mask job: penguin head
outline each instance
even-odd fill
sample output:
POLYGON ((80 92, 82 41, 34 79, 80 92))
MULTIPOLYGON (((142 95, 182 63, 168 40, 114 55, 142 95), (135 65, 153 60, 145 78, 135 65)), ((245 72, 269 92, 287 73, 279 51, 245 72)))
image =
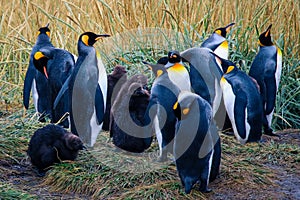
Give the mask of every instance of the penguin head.
POLYGON ((170 51, 168 54, 168 62, 171 63, 178 63, 182 61, 181 55, 180 55, 179 51, 173 50, 174 51, 170 51))
POLYGON ((125 74, 127 73, 126 69, 124 69, 126 68, 120 65, 116 65, 118 66, 115 66, 113 72, 112 71, 112 76, 119 79, 120 78, 125 74))
POLYGON ((198 95, 195 94, 188 91, 183 91, 179 94, 177 102, 173 105, 173 110, 176 117, 180 120, 184 119, 189 115, 191 108, 196 100, 198 95))
POLYGON ((227 25, 227 26, 216 29, 214 32, 215 33, 225 38, 227 33, 230 31, 231 26, 232 26, 236 23, 231 23, 227 25))
POLYGON ((222 70, 224 74, 225 73, 226 74, 234 70, 235 69, 237 69, 236 65, 231 61, 229 60, 224 59, 220 57, 213 52, 209 52, 215 56, 217 63, 222 70))
POLYGON ((141 61, 144 62, 142 63, 148 66, 149 68, 150 69, 151 69, 155 76, 157 78, 163 74, 167 73, 167 71, 165 67, 163 66, 165 65, 159 64, 152 64, 145 61, 141 61))
POLYGON ((79 42, 80 40, 84 45, 89 46, 93 46, 100 38, 105 37, 110 37, 110 35, 106 34, 96 34, 92 32, 86 32, 82 34, 81 34, 79 38, 79 42))
POLYGON ((43 52, 39 51, 37 51, 34 55, 33 59, 33 63, 36 69, 43 74, 44 74, 47 79, 49 78, 47 71, 47 65, 49 58, 46 56, 45 56, 43 52))
POLYGON ((258 42, 260 46, 272 46, 273 44, 271 38, 271 34, 270 30, 272 26, 272 23, 267 29, 266 31, 262 33, 259 37, 259 41, 258 42))
POLYGON ((38 31, 38 36, 42 34, 46 34, 49 38, 50 36, 50 29, 48 28, 49 24, 49 22, 45 27, 41 27, 38 31))

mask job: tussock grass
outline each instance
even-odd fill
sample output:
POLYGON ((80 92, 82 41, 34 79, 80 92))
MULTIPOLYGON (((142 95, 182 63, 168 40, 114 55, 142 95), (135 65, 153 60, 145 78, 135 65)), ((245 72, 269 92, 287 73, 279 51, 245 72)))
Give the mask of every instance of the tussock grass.
POLYGON ((171 49, 183 50, 190 47, 199 45, 216 28, 234 21, 236 25, 228 36, 231 46, 230 59, 238 63, 243 70, 247 71, 257 51, 257 39, 260 32, 264 31, 268 24, 273 23, 272 36, 276 44, 282 49, 284 58, 283 75, 277 99, 274 121, 275 129, 292 128, 299 128, 300 121, 298 116, 299 110, 299 58, 300 30, 299 26, 300 16, 300 5, 294 0, 279 2, 274 0, 263 2, 255 0, 251 1, 212 1, 204 0, 199 2, 186 0, 178 2, 165 0, 136 2, 127 0, 117 1, 93 0, 88 2, 79 0, 71 1, 67 0, 43 1, 32 0, 26 1, 12 0, 14 1, 3 0, 1 5, 0 32, 0 97, 1 113, 11 112, 22 107, 22 87, 28 63, 28 59, 32 46, 35 42, 38 28, 50 22, 51 40, 55 46, 66 49, 77 55, 77 38, 84 31, 91 31, 111 34, 113 38, 105 38, 102 43, 97 43, 96 47, 100 50, 108 72, 117 64, 122 64, 127 67, 130 75, 137 73, 145 73, 152 80, 152 75, 144 69, 140 62, 145 59, 153 61, 165 54, 171 49))

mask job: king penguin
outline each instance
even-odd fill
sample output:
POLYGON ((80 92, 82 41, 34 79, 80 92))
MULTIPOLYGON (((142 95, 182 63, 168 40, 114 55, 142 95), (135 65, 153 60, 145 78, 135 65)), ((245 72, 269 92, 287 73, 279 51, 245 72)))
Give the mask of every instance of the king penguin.
POLYGON ((93 46, 101 37, 108 37, 111 35, 103 34, 96 34, 92 32, 86 32, 81 34, 78 41, 78 58, 75 64, 73 72, 71 75, 66 81, 60 91, 54 103, 54 107, 56 107, 62 96, 65 91, 69 90, 70 113, 71 131, 82 139, 84 143, 91 147, 95 144, 98 135, 101 130, 103 118, 105 110, 107 90, 107 75, 99 53, 95 49, 93 46))
POLYGON ((234 134, 238 141, 242 144, 249 142, 256 142, 260 141, 262 133, 262 117, 263 109, 260 103, 260 96, 259 91, 254 81, 244 72, 238 69, 236 65, 232 62, 228 60, 223 59, 215 54, 219 63, 223 70, 225 72, 220 81, 221 88, 222 88, 225 107, 233 127, 234 134))
POLYGON ((229 32, 230 28, 236 23, 231 23, 227 25, 228 26, 218 28, 214 31, 212 35, 201 44, 201 47, 205 47, 210 49, 216 54, 222 58, 227 59, 228 59, 229 52, 228 47, 228 42, 226 39, 226 34, 229 32))
MULTIPOLYGON (((173 153, 173 141, 175 134, 176 121, 177 121, 176 117, 173 111, 173 105, 176 103, 180 90, 170 79, 168 73, 167 69, 161 64, 152 64, 144 62, 152 71, 156 78, 155 79, 152 85, 150 98, 148 106, 146 112, 144 125, 147 126, 154 127, 159 146, 160 153, 158 161, 163 162, 167 160, 167 153, 173 153)), ((144 134, 151 137, 152 130, 148 128, 145 128, 145 132, 151 132, 144 134)))
MULTIPOLYGON (((229 51, 228 42, 226 38, 227 33, 231 30, 229 29, 236 23, 231 23, 227 25, 228 26, 218 28, 214 31, 212 35, 202 43, 201 47, 205 47, 210 49, 216 54, 222 58, 224 59, 228 59, 229 51)), ((232 132, 232 126, 230 122, 230 120, 227 114, 226 115, 224 123, 225 124, 218 124, 222 129, 225 132, 232 132)), ((223 98, 220 105, 220 108, 217 110, 222 113, 224 109, 224 105, 223 98)), ((218 117, 221 113, 217 113, 218 117)), ((193 68, 193 66, 190 67, 193 68)))
POLYGON ((254 78, 257 82, 260 88, 261 96, 261 100, 264 111, 263 125, 264 127, 264 133, 268 135, 278 136, 272 132, 273 131, 271 127, 276 98, 276 93, 277 93, 281 75, 282 67, 282 53, 280 49, 274 45, 271 39, 271 32, 272 23, 266 31, 262 33, 259 37, 259 41, 258 42, 260 47, 258 52, 252 63, 249 73, 250 76, 254 78))
POLYGON ((191 91, 191 84, 188 70, 184 67, 181 56, 179 52, 175 50, 168 52, 168 61, 165 67, 167 69, 168 75, 171 81, 182 91, 191 91))
MULTIPOLYGON (((65 113, 69 112, 69 100, 68 93, 65 93, 60 102, 55 109, 53 107, 55 99, 62 86, 66 80, 71 74, 73 70, 75 62, 73 55, 69 52, 63 49, 48 47, 42 48, 34 54, 34 58, 33 63, 37 70, 44 74, 47 79, 49 87, 50 99, 50 103, 52 110, 51 123, 57 123, 63 117, 65 113)), ((68 128, 69 126, 69 122, 66 120, 58 124, 68 128)))
POLYGON ((209 103, 198 95, 194 93, 186 91, 182 91, 178 97, 178 101, 173 105, 174 112, 178 120, 174 142, 174 153, 177 170, 182 183, 185 188, 185 193, 189 194, 194 184, 199 181, 200 185, 199 191, 203 192, 207 192, 211 191, 208 186, 212 163, 214 148, 213 140, 209 130, 212 118, 212 109, 209 103))
POLYGON ((30 92, 32 91, 32 95, 35 108, 36 112, 40 113, 39 121, 45 122, 45 116, 51 117, 51 109, 48 83, 46 77, 42 74, 38 72, 34 66, 33 61, 34 54, 42 47, 53 47, 53 46, 50 40, 50 29, 48 28, 49 24, 44 27, 42 27, 38 30, 38 34, 36 42, 32 49, 30 56, 29 65, 25 77, 23 89, 23 104, 26 109, 30 108, 29 107, 30 92))

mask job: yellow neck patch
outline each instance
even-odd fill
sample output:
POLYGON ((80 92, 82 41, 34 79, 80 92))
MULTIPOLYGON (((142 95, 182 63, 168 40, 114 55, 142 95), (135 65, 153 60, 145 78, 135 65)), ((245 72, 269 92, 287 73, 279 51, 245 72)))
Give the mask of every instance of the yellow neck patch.
POLYGON ((49 38, 50 36, 50 32, 48 30, 46 33, 48 36, 49 38))
POLYGON ((162 75, 163 73, 163 71, 161 70, 157 70, 156 74, 157 76, 158 77, 162 75))
POLYGON ((39 60, 40 58, 45 57, 43 53, 39 51, 34 54, 34 58, 35 60, 39 60))
POLYGON ((282 57, 282 53, 281 49, 277 47, 277 54, 282 57))
POLYGON ((225 80, 224 76, 222 76, 221 81, 221 83, 226 83, 226 78, 225 80))
POLYGON ((258 44, 261 46, 265 46, 260 42, 262 41, 258 40, 258 44))
POLYGON ((168 68, 175 71, 181 71, 185 70, 185 68, 182 64, 178 63, 175 63, 172 67, 168 68))
POLYGON ((226 72, 226 74, 231 72, 234 68, 234 66, 229 66, 226 72))
POLYGON ((178 106, 178 101, 174 104, 173 109, 174 110, 176 110, 178 106))
POLYGON ((228 50, 228 41, 226 39, 225 41, 221 43, 220 47, 221 47, 228 50))
POLYGON ((89 36, 87 35, 83 35, 82 38, 82 42, 87 46, 89 46, 88 42, 89 38, 89 36))

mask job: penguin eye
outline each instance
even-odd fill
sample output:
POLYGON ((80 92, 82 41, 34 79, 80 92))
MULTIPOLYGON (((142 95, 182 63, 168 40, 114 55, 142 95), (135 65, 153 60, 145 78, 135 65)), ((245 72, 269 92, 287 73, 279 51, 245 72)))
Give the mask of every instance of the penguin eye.
POLYGON ((87 35, 83 35, 81 40, 82 40, 83 43, 87 46, 89 46, 89 41, 88 43, 89 39, 89 36, 87 35))

